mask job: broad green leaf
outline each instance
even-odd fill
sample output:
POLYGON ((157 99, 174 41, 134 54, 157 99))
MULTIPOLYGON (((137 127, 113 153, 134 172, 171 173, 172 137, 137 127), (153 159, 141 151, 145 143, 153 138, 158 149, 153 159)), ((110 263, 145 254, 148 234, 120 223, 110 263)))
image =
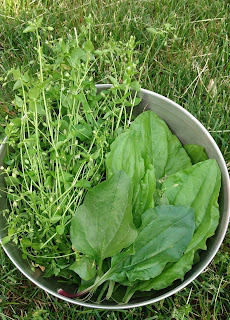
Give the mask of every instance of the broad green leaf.
POLYGON ((197 145, 185 145, 184 148, 189 156, 190 156, 192 163, 193 164, 195 164, 202 161, 208 160, 208 158, 205 152, 205 148, 201 146, 197 145))
POLYGON ((195 227, 194 218, 194 211, 192 208, 183 206, 160 206, 147 210, 142 216, 142 226, 138 235, 132 246, 135 254, 127 254, 126 257, 124 252, 119 253, 112 258, 111 269, 113 269, 110 279, 121 282, 125 281, 126 279, 130 282, 148 280, 159 275, 165 267, 167 263, 178 261, 187 247, 192 238, 195 227))
POLYGON ((163 177, 168 176, 179 171, 191 166, 191 161, 189 157, 176 136, 172 134, 165 122, 160 118, 152 111, 145 111, 138 116, 132 123, 130 128, 134 131, 139 133, 141 137, 138 143, 143 158, 150 163, 153 163, 152 157, 154 160, 155 174, 157 179, 161 179, 163 177))
POLYGON ((110 257, 119 252, 124 248, 132 244, 138 234, 133 224, 132 211, 132 188, 129 177, 122 171, 119 171, 109 179, 99 184, 88 192, 83 203, 76 211, 71 223, 70 234, 72 243, 75 249, 95 259, 100 264, 104 258, 110 257))
POLYGON ((108 155, 106 161, 107 173, 107 177, 109 177, 113 174, 122 169, 131 179, 133 191, 133 212, 135 225, 139 227, 141 222, 141 214, 149 208, 154 206, 153 199, 153 194, 155 190, 155 174, 153 166, 148 164, 148 167, 145 167, 145 161, 141 155, 139 143, 140 139, 139 134, 135 132, 128 130, 117 137, 111 146, 111 151, 108 155))
POLYGON ((15 94, 14 102, 17 107, 20 108, 23 106, 23 100, 20 98, 22 97, 20 97, 16 95, 15 94))
POLYGON ((148 291, 153 289, 155 290, 159 290, 167 287, 171 285, 174 280, 179 279, 183 280, 185 273, 189 271, 192 267, 194 258, 194 251, 189 252, 189 253, 182 255, 178 262, 174 263, 173 263, 164 269, 162 273, 153 279, 147 280, 149 281, 144 281, 137 283, 133 287, 133 288, 129 291, 133 293, 137 291, 148 291))
POLYGON ((211 210, 212 205, 216 204, 218 198, 220 187, 220 181, 221 177, 219 168, 216 161, 214 159, 210 159, 205 161, 200 162, 185 170, 175 173, 177 174, 172 175, 165 180, 162 185, 163 194, 169 199, 169 204, 174 205, 187 205, 192 207, 195 211, 196 230, 202 221, 205 215, 207 210, 211 210))
POLYGON ((141 217, 144 212, 150 208, 154 208, 154 202, 153 195, 155 191, 156 187, 156 183, 154 165, 150 164, 146 171, 144 176, 140 182, 140 187, 138 196, 137 196, 133 205, 135 211, 134 212, 134 221, 136 226, 139 226, 141 221, 141 217))
POLYGON ((80 260, 73 263, 69 268, 71 270, 78 274, 83 280, 88 281, 92 279, 96 276, 96 267, 95 260, 92 258, 84 256, 80 260))
POLYGON ((184 255, 176 262, 165 268, 159 276, 155 278, 137 285, 135 290, 140 290, 145 291, 153 289, 158 290, 165 288, 172 284, 175 280, 184 278, 185 273, 191 269, 194 262, 194 255, 197 250, 201 249, 206 250, 206 240, 214 234, 219 222, 219 213, 217 201, 220 188, 220 173, 219 168, 215 160, 210 159, 199 163, 191 167, 168 178, 162 186, 162 190, 166 188, 165 192, 166 193, 171 204, 182 205, 186 203, 194 208, 197 227, 184 255))
POLYGON ((111 146, 111 150, 106 159, 107 175, 108 178, 112 176, 116 171, 122 170, 130 177, 134 188, 133 193, 133 198, 135 202, 140 187, 138 182, 144 177, 145 171, 144 161, 141 155, 138 140, 138 135, 128 130, 117 137, 111 146))

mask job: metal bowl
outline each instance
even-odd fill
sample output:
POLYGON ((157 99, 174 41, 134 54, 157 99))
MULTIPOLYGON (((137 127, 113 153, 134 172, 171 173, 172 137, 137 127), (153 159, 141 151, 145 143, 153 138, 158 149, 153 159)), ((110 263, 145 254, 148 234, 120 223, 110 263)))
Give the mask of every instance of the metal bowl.
MULTIPOLYGON (((109 309, 124 309, 143 306, 149 304, 159 301, 172 295, 185 287, 195 279, 207 266, 211 261, 217 252, 224 238, 228 225, 230 213, 230 186, 229 177, 226 165, 222 155, 217 145, 212 137, 199 121, 187 111, 177 104, 165 97, 153 92, 143 89, 141 89, 138 95, 143 99, 139 106, 135 108, 135 115, 137 115, 145 109, 149 109, 153 111, 163 119, 168 125, 172 131, 180 140, 184 144, 197 144, 204 147, 209 158, 213 158, 217 160, 219 166, 222 174, 222 184, 219 198, 220 212, 220 222, 218 227, 214 236, 207 241, 207 250, 200 253, 200 262, 195 265, 190 272, 186 274, 184 281, 176 281, 172 286, 160 291, 155 292, 150 296, 149 294, 140 298, 131 299, 129 303, 124 305, 120 305, 109 302, 104 302, 100 304, 93 302, 85 302, 65 297, 57 293, 57 290, 60 286, 56 278, 44 278, 41 270, 32 271, 27 261, 22 259, 21 252, 13 245, 9 243, 4 246, 4 250, 15 265, 26 277, 39 287, 59 298, 74 304, 92 308, 109 309)), ((0 215, 0 238, 3 238, 6 234, 4 217, 0 215)), ((6 151, 5 145, 0 145, 0 167, 3 163, 3 159, 6 151)), ((6 200, 3 196, 0 200, 0 210, 2 210, 6 204, 6 200)), ((97 85, 98 91, 109 88, 111 85, 97 85)), ((0 174, 0 188, 3 184, 3 178, 0 174)))

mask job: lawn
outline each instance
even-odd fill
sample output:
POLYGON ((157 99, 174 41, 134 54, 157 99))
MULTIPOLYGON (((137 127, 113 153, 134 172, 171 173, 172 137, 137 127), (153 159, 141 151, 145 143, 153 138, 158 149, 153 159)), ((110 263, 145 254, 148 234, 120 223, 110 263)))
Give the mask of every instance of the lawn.
MULTIPOLYGON (((78 32, 85 23, 85 17, 91 16, 91 37, 94 45, 100 48, 110 39, 126 44, 132 35, 137 43, 134 56, 137 72, 135 76, 143 88, 154 91, 167 97, 181 105, 195 116, 209 131, 218 145, 230 170, 230 104, 229 91, 230 87, 229 76, 230 66, 229 51, 229 6, 226 1, 158 0, 122 0, 118 1, 102 0, 53 1, 45 0, 36 1, 0 0, 0 79, 2 86, 0 94, 0 141, 3 136, 6 120, 15 116, 15 110, 12 103, 14 96, 11 82, 4 80, 10 67, 28 66, 36 56, 36 39, 29 33, 22 33, 32 19, 43 16, 43 26, 52 27, 53 31, 49 33, 50 40, 61 37, 65 40, 69 33, 74 34, 74 27, 78 32)), ((230 319, 230 258, 229 254, 230 242, 228 233, 225 240, 215 258, 205 271, 185 289, 171 297, 149 306, 130 310, 114 311, 93 310, 72 306, 49 295, 32 284, 17 270, 0 247, 0 284, 1 288, 0 301, 0 319, 26 319, 41 320, 49 319, 126 319, 174 319, 178 320, 195 319, 230 319)), ((98 83, 110 83, 110 65, 101 63, 95 67, 95 78, 98 83)), ((122 61, 117 67, 121 69, 124 65, 122 61)))

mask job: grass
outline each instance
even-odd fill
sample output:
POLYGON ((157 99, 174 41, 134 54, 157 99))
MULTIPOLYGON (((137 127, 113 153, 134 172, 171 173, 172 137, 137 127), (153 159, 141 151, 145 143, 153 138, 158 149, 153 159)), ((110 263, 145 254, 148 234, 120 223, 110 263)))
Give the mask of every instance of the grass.
MULTIPOLYGON (((142 87, 164 95, 181 105, 193 114, 210 132, 220 148, 230 170, 229 71, 230 67, 228 34, 230 28, 227 19, 229 8, 227 3, 220 0, 212 1, 153 0, 131 1, 124 0, 116 1, 102 0, 54 1, 28 1, 0 0, 0 51, 0 80, 4 79, 7 71, 13 66, 26 65, 35 57, 35 38, 29 34, 21 33, 30 19, 43 15, 43 24, 54 28, 53 37, 65 37, 75 26, 78 30, 83 22, 83 17, 91 13, 93 21, 92 39, 100 46, 112 36, 117 40, 127 41, 132 34, 138 42, 137 50, 138 68, 144 63, 142 75, 140 79, 142 87), (171 25, 169 29, 163 36, 157 35, 148 58, 145 58, 152 42, 152 35, 145 30, 150 27, 161 30, 166 23, 171 25)), ((229 289, 230 271, 229 244, 229 233, 211 265, 189 286, 175 295, 156 304, 136 309, 112 312, 113 311, 94 310, 73 306, 56 299, 36 287, 17 271, 1 249, 0 254, 1 267, 0 272, 0 319, 56 319, 58 314, 59 319, 174 319, 178 320, 195 319, 230 319, 229 289)), ((14 117, 14 110, 12 104, 13 95, 10 83, 0 91, 0 136, 4 128, 6 116, 14 117)), ((108 82, 109 66, 99 64, 96 76, 97 82, 108 82)))

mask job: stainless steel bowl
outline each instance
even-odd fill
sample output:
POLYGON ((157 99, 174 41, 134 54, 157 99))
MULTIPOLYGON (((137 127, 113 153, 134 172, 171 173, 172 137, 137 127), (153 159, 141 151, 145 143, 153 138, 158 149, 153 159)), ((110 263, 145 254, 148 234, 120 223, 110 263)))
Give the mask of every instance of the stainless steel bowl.
MULTIPOLYGON (((43 278, 43 273, 39 270, 32 272, 27 261, 22 259, 21 252, 13 245, 9 243, 4 246, 4 250, 15 265, 25 276, 39 287, 59 298, 74 304, 92 308, 109 309, 124 309, 143 306, 149 304, 159 301, 172 295, 185 287, 197 277, 207 266, 211 261, 217 252, 224 238, 228 225, 230 213, 230 186, 229 177, 226 165, 222 155, 217 145, 212 137, 199 121, 187 111, 177 104, 165 97, 153 92, 141 88, 139 95, 143 100, 135 110, 135 116, 145 109, 149 109, 153 111, 163 119, 168 125, 172 131, 180 140, 184 144, 197 144, 204 147, 209 158, 213 158, 217 160, 219 166, 222 174, 222 185, 219 199, 220 209, 220 222, 215 234, 212 238, 208 240, 207 245, 208 249, 200 254, 200 262, 195 265, 190 272, 186 274, 184 281, 177 281, 170 287, 155 293, 151 296, 133 299, 127 305, 119 305, 106 302, 99 304, 95 302, 85 302, 65 297, 56 292, 60 285, 55 278, 43 278)), ((4 217, 0 215, 0 238, 3 238, 6 234, 4 217)), ((0 145, 0 167, 3 163, 3 159, 6 151, 5 145, 0 145)), ((6 205, 6 201, 4 197, 0 199, 0 211, 6 205)), ((111 85, 97 85, 98 91, 109 88, 111 85)), ((3 186, 3 177, 0 175, 0 186, 3 186)))

